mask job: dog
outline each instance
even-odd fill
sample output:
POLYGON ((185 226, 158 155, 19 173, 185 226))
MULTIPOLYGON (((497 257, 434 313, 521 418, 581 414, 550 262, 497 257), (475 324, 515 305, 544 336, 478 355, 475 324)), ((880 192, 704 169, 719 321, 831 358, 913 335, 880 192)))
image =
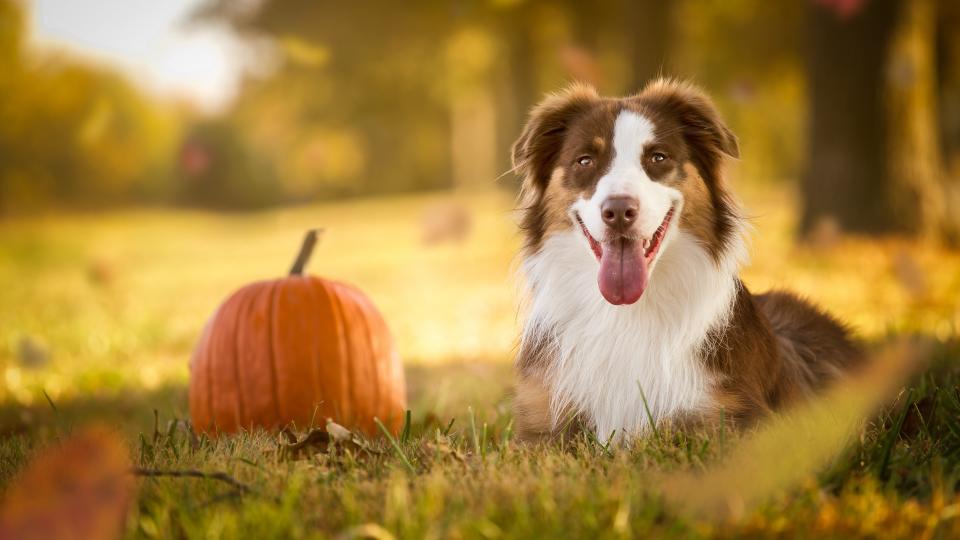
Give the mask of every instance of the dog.
POLYGON ((845 325, 807 301, 782 290, 754 296, 737 276, 745 257, 745 220, 724 176, 725 163, 740 156, 738 142, 705 92, 688 83, 659 78, 631 97, 603 98, 591 87, 580 83, 545 98, 532 112, 511 153, 515 170, 523 178, 519 209, 524 242, 519 259, 524 282, 523 326, 516 359, 515 424, 519 439, 531 441, 562 436, 573 426, 591 430, 599 440, 628 440, 648 433, 653 425, 698 426, 726 423, 737 429, 752 425, 770 413, 811 396, 861 363, 862 353, 845 325))

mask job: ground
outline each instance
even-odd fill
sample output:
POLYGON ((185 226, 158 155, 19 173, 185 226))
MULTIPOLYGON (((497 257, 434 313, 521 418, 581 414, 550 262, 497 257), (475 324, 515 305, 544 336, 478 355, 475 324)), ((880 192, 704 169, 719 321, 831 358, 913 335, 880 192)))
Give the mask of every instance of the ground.
POLYGON ((884 395, 853 386, 794 418, 777 419, 769 428, 741 436, 724 431, 687 434, 664 432, 622 448, 586 438, 540 447, 521 447, 511 438, 510 359, 517 327, 514 257, 519 241, 510 196, 500 193, 431 194, 323 204, 256 213, 227 215, 188 211, 142 210, 33 218, 0 223, 0 278, 5 284, 0 312, 0 485, 9 486, 31 455, 95 420, 119 427, 137 467, 226 473, 246 486, 242 492, 216 479, 143 478, 125 526, 128 537, 224 537, 525 538, 650 536, 689 537, 768 535, 802 536, 947 537, 959 535, 960 382, 960 254, 929 243, 844 237, 827 231, 802 248, 793 241, 794 197, 783 187, 762 186, 742 192, 754 230, 744 280, 753 291, 783 286, 803 293, 847 321, 878 356, 912 356, 921 366, 884 395), (247 282, 282 276, 291 263, 304 230, 322 226, 327 230, 308 269, 315 274, 352 282, 367 292, 384 313, 406 365, 412 423, 398 439, 315 445, 294 453, 277 434, 259 433, 215 439, 192 437, 186 427, 188 358, 205 320, 228 293, 247 282), (425 222, 438 213, 469 215, 469 230, 463 239, 426 244, 423 237, 446 225, 425 222), (890 352, 890 343, 911 335, 910 353, 890 352))

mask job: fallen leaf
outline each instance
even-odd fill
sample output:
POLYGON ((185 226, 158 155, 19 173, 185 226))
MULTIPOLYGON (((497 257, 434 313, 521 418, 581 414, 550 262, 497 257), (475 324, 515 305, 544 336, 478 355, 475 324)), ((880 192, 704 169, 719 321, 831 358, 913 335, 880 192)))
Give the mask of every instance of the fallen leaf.
POLYGON ((0 538, 13 538, 25 540, 105 540, 119 538, 123 532, 125 516, 135 491, 136 483, 130 472, 131 464, 127 447, 116 432, 104 426, 90 426, 64 442, 42 451, 32 459, 11 485, 0 508, 0 538))
POLYGON ((452 444, 449 437, 443 435, 438 432, 434 441, 427 441, 424 445, 425 450, 431 455, 436 458, 451 457, 457 461, 462 462, 465 460, 466 456, 452 444))
POLYGON ((328 418, 326 425, 326 430, 334 440, 339 442, 351 440, 353 436, 352 432, 344 427, 336 423, 331 419, 328 418))
POLYGON ((315 429, 311 429, 302 439, 298 440, 293 432, 285 429, 281 433, 281 439, 278 443, 278 447, 281 458, 294 459, 298 459, 319 452, 325 452, 331 443, 331 437, 325 430, 315 429), (292 439, 293 442, 288 442, 292 439))

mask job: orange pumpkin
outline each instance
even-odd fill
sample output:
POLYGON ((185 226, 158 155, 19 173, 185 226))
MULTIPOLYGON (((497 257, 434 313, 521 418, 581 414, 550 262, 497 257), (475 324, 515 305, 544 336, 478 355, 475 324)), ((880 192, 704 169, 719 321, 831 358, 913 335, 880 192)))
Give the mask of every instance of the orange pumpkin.
POLYGON ((274 428, 294 423, 298 426, 322 425, 328 417, 373 436, 378 430, 373 418, 377 417, 395 433, 402 423, 406 406, 404 372, 386 324, 370 300, 354 286, 302 274, 316 241, 316 231, 309 231, 288 278, 253 283, 238 290, 223 303, 206 326, 191 362, 189 405, 194 429, 206 433, 229 432, 257 427, 274 428))

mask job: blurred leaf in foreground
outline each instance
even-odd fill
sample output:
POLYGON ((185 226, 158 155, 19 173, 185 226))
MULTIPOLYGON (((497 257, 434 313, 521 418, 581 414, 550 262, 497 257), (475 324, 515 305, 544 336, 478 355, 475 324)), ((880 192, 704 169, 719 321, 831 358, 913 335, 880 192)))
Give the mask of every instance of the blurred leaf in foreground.
POLYGON ((9 488, 0 507, 0 538, 59 540, 77 539, 90 540, 103 540, 119 538, 123 531, 125 517, 135 490, 128 451, 117 432, 102 426, 94 426, 86 429, 62 443, 43 451, 31 461, 9 488))
POLYGON ((919 358, 925 357, 917 344, 897 343, 877 354, 862 372, 836 385, 824 397, 783 415, 744 439, 719 466, 702 474, 680 473, 667 477, 661 483, 666 499, 681 510, 702 518, 738 520, 760 503, 781 490, 798 485, 843 450, 857 432, 865 418, 889 398, 910 374, 915 371, 919 358))

